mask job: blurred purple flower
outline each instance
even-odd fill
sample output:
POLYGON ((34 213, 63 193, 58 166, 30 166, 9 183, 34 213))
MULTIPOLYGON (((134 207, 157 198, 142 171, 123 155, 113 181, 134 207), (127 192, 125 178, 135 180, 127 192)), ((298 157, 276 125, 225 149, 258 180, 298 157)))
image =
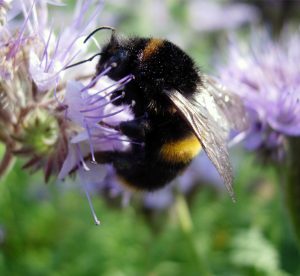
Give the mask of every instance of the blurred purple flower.
POLYGON ((223 1, 192 1, 189 5, 189 13, 190 25, 195 29, 199 31, 204 31, 208 32, 215 31, 230 29, 234 29, 244 24, 249 23, 257 22, 259 18, 258 10, 252 6, 247 4, 241 3, 227 3, 223 1))
POLYGON ((228 63, 224 67, 220 69, 220 74, 224 84, 240 95, 248 109, 251 121, 251 126, 247 140, 247 147, 253 150, 258 150, 270 155, 277 160, 283 159, 284 154, 285 136, 300 136, 300 69, 299 65, 300 61, 300 54, 299 49, 300 37, 299 33, 294 33, 288 32, 276 42, 272 41, 266 34, 256 32, 249 46, 232 40, 229 50, 228 57, 228 63))

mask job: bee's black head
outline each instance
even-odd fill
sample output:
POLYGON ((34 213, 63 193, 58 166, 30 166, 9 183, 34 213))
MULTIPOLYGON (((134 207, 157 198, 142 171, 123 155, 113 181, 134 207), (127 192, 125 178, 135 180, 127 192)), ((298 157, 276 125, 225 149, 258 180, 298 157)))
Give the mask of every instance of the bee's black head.
POLYGON ((100 58, 96 68, 96 75, 101 73, 107 69, 109 70, 107 75, 114 80, 118 80, 124 77, 130 73, 130 53, 128 49, 123 44, 115 35, 113 32, 110 40, 107 44, 103 46, 100 58))

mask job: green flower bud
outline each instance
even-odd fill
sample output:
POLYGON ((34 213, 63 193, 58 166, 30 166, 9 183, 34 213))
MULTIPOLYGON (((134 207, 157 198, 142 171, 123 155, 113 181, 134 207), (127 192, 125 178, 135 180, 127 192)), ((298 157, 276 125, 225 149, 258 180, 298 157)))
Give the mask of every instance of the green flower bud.
POLYGON ((24 146, 32 149, 35 154, 40 156, 41 155, 48 155, 54 152, 59 136, 59 126, 56 118, 51 114, 44 109, 35 109, 27 114, 24 119, 22 127, 24 146))

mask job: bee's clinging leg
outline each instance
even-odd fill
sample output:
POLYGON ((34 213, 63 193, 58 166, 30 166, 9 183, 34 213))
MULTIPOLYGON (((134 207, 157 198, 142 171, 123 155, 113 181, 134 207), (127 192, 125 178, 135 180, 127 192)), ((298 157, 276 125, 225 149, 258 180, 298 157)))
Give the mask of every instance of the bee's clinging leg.
POLYGON ((146 133, 149 129, 149 123, 146 115, 139 118, 137 118, 133 120, 121 122, 119 125, 115 126, 110 125, 102 121, 102 122, 99 123, 103 126, 114 129, 121 132, 123 134, 129 138, 134 140, 143 142, 146 133))

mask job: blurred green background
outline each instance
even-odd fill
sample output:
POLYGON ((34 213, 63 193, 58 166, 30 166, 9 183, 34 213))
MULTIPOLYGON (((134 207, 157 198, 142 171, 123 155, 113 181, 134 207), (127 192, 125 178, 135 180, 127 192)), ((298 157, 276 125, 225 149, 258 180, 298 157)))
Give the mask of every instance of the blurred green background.
MULTIPOLYGON (((137 202, 130 203, 127 207, 121 208, 99 196, 93 195, 95 208, 102 223, 99 228, 93 225, 88 204, 82 190, 73 184, 51 182, 47 185, 44 184, 42 174, 32 174, 22 169, 23 160, 18 160, 11 171, 0 182, 0 275, 107 275, 111 276, 144 275, 154 276, 165 275, 300 275, 300 253, 294 238, 284 206, 279 178, 275 168, 259 165, 251 154, 242 151, 238 171, 235 180, 235 190, 238 203, 233 203, 227 194, 211 185, 201 185, 192 196, 184 198, 179 194, 171 207, 164 210, 148 210, 137 202)), ((229 27, 224 23, 231 18, 225 18, 209 13, 210 19, 215 18, 214 28, 201 29, 201 14, 198 25, 191 21, 193 6, 200 2, 210 3, 215 1, 137 1, 106 1, 99 23, 116 26, 120 33, 127 35, 160 36, 172 40, 188 52, 205 72, 211 72, 222 54, 226 34, 234 30, 246 36, 252 24, 265 24, 260 10, 253 10, 253 19, 229 27)), ((62 14, 72 11, 73 1, 69 1, 62 14)), ((220 1, 216 3, 222 11, 225 1, 220 1)), ((239 1, 229 2, 233 5, 239 1)))

